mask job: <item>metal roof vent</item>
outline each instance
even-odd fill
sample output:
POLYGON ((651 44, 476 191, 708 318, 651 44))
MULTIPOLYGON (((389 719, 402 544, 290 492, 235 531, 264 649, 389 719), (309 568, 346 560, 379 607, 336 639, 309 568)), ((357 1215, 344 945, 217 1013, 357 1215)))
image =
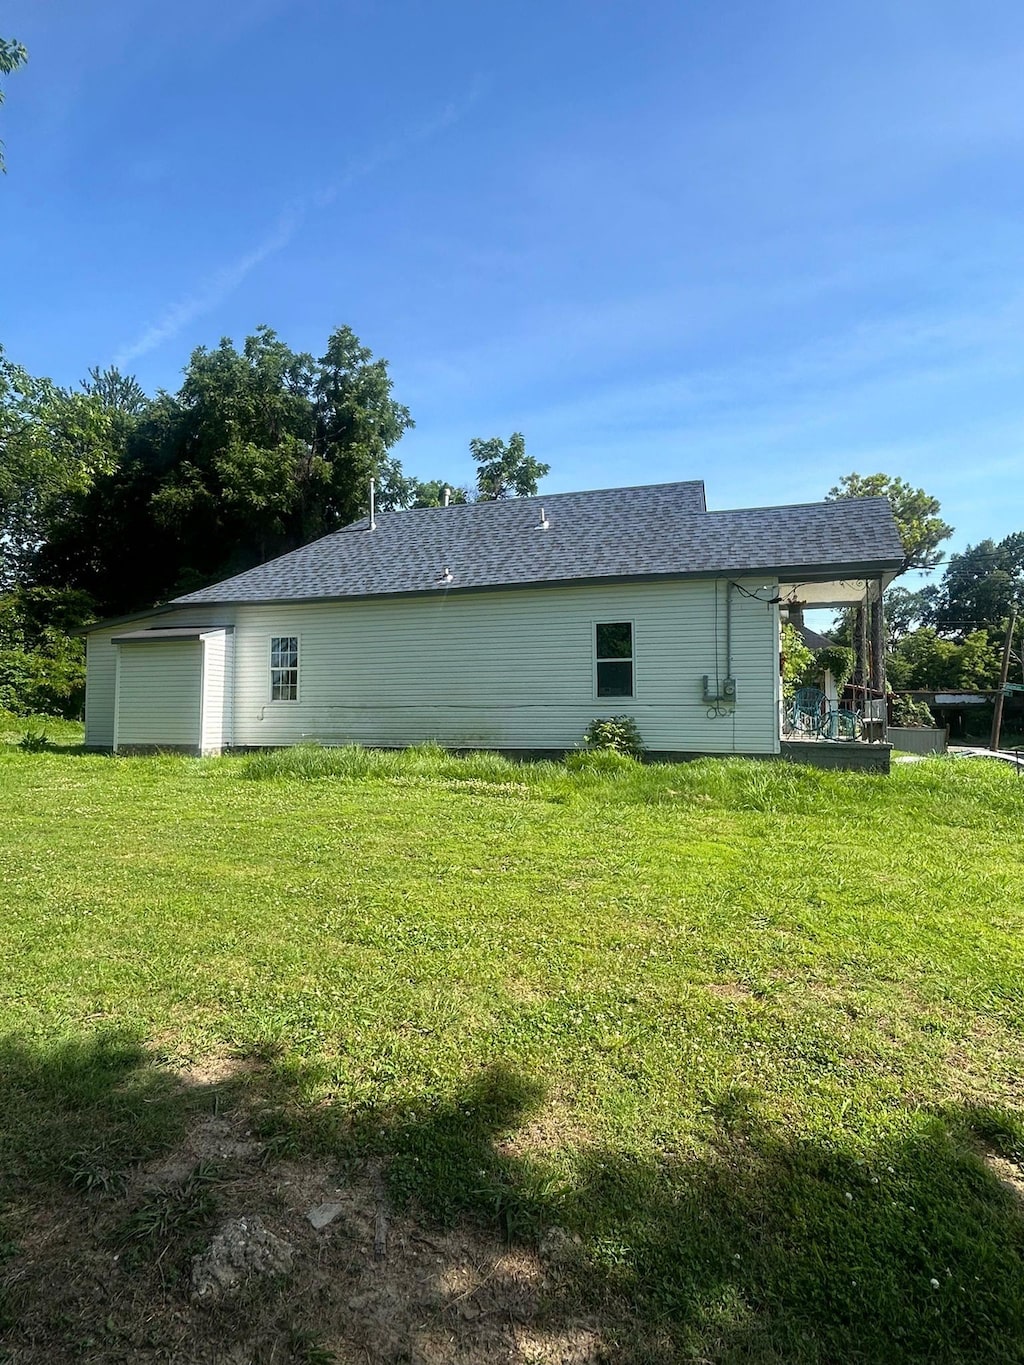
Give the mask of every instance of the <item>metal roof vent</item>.
POLYGON ((445 565, 438 581, 444 583, 450 583, 453 579, 453 575, 450 566, 445 565))
POLYGON ((541 505, 540 510, 540 516, 539 529, 545 529, 549 527, 550 523, 546 516, 545 508, 541 505))

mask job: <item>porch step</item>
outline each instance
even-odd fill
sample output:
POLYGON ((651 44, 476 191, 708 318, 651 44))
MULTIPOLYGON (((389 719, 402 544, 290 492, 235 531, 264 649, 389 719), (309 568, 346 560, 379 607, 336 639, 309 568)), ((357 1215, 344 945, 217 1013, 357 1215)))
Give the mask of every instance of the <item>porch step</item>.
POLYGON ((892 745, 887 743, 866 743, 858 741, 846 742, 841 741, 789 740, 780 741, 780 758, 786 761, 827 769, 859 770, 885 774, 890 773, 892 745))

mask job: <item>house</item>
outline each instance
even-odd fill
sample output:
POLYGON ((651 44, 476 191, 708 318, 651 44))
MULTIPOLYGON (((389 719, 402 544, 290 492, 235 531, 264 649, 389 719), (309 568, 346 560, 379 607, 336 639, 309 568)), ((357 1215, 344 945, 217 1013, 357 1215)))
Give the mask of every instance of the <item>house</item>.
POLYGON ((444 746, 526 752, 561 751, 578 745, 591 719, 625 712, 634 717, 648 750, 664 754, 779 754, 779 605, 834 606, 860 601, 881 591, 904 561, 888 501, 877 498, 728 511, 707 511, 702 482, 682 482, 378 514, 244 573, 136 615, 87 627, 86 745, 119 752, 157 748, 199 753, 312 741, 396 747, 434 739, 444 746))
MULTIPOLYGON (((795 627, 803 644, 814 653, 832 647, 834 643, 830 638, 808 627, 802 622, 795 627)), ((821 683, 826 703, 831 709, 839 706, 839 691, 834 677, 830 668, 824 667, 821 673, 821 683)))

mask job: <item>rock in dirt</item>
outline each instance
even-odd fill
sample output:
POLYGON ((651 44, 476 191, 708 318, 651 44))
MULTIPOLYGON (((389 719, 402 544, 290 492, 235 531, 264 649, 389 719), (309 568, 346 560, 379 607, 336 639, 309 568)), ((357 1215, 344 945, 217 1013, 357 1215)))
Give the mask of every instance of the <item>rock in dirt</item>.
POLYGON ((194 1298, 212 1300, 230 1293, 251 1277, 284 1274, 292 1269, 294 1250, 291 1245, 268 1230, 257 1215, 229 1219, 215 1236, 207 1250, 193 1258, 191 1280, 192 1293, 194 1298))
POLYGON ((325 1202, 313 1208, 308 1211, 306 1217, 315 1230, 320 1230, 336 1219, 344 1210, 344 1205, 339 1202, 325 1202))

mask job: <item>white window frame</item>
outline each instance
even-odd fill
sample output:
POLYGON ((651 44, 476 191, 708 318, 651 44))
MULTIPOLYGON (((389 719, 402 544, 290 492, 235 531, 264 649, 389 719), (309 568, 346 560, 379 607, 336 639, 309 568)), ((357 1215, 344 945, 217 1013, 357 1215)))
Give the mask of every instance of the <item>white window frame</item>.
POLYGON ((594 616, 591 623, 590 645, 592 661, 592 675, 593 697, 596 702, 607 704, 635 701, 638 695, 637 653, 637 635, 635 619, 622 616, 614 619, 607 614, 599 618, 594 616), (597 652, 597 626, 602 625, 618 625, 629 624, 631 634, 631 655, 629 661, 632 667, 632 691, 630 695, 610 696, 600 694, 598 690, 598 662, 626 662, 624 659, 613 660, 599 659, 597 652))
POLYGON ((302 636, 296 632, 285 635, 268 636, 266 657, 267 661, 267 696, 268 704, 276 706, 281 705, 289 706, 297 704, 301 699, 302 658, 303 653, 302 636), (296 695, 294 699, 275 698, 273 694, 274 686, 274 676, 273 652, 274 642, 284 639, 292 639, 296 640, 297 662, 295 670, 296 676, 296 695))

